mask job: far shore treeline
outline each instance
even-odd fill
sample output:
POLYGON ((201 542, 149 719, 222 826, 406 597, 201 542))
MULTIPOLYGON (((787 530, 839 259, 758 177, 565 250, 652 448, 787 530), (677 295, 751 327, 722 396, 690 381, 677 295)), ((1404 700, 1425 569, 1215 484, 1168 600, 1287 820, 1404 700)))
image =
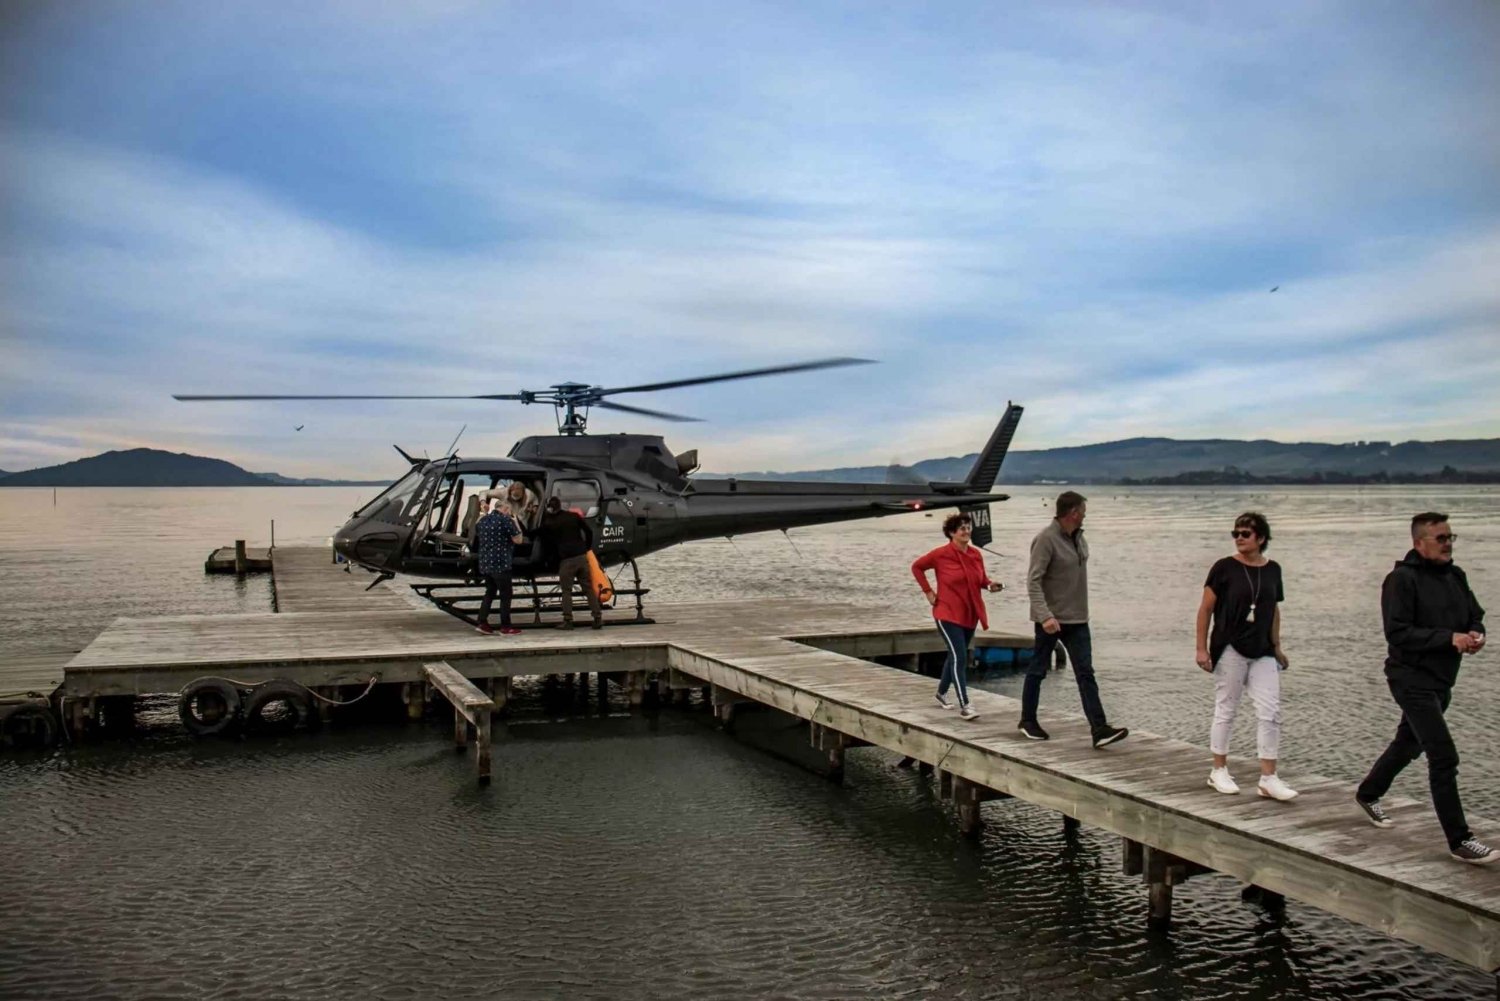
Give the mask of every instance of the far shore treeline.
MULTIPOLYGON (((1138 438, 1092 445, 1009 453, 998 482, 1010 485, 1043 484, 1199 485, 1474 484, 1500 483, 1500 439, 1389 442, 1365 441, 1344 444, 1290 443, 1220 439, 1189 441, 1161 438, 1138 438)), ((109 452, 56 466, 0 474, 0 486, 83 487, 322 486, 385 486, 396 475, 357 480, 285 477, 275 473, 253 473, 224 460, 145 448, 109 452)), ((706 479, 734 475, 741 478, 857 482, 962 480, 976 457, 971 455, 923 460, 909 467, 871 466, 798 471, 702 474, 706 479)))

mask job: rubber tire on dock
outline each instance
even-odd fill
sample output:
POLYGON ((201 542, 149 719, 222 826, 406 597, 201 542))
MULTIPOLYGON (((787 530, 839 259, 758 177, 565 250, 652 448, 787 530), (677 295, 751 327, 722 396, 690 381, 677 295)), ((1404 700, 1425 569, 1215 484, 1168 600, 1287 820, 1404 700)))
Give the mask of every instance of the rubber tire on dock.
POLYGON ((198 737, 225 735, 235 732, 241 723, 242 691, 229 681, 219 678, 200 678, 185 686, 179 697, 179 716, 187 731, 198 737), (209 709, 214 699, 220 704, 216 712, 209 709), (205 700, 205 706, 198 706, 199 700, 205 700))
POLYGON ((314 707, 312 694, 304 685, 288 680, 276 679, 259 685, 252 690, 244 708, 244 722, 247 730, 296 729, 300 727, 314 728, 320 719, 314 707), (264 714, 266 709, 277 701, 285 704, 288 713, 277 719, 267 719, 264 714))
POLYGON ((48 706, 30 704, 20 706, 0 719, 0 746, 14 749, 33 748, 45 749, 55 745, 60 732, 60 724, 48 706))

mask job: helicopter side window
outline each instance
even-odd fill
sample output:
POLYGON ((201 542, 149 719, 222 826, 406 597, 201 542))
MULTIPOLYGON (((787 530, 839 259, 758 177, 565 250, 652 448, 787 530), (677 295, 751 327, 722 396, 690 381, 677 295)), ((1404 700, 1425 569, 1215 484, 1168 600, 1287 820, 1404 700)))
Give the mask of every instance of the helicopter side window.
POLYGON ((589 480, 562 480, 554 484, 551 495, 559 498, 564 509, 576 511, 586 518, 595 518, 599 512, 600 491, 596 482, 589 480))

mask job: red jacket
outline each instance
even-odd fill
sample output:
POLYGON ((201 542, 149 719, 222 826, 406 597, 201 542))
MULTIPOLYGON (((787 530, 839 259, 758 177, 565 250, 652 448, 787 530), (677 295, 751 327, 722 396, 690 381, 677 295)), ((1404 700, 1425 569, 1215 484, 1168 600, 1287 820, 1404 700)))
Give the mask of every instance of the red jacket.
POLYGON ((987 630, 988 624, 982 592, 990 583, 979 547, 971 545, 964 552, 951 542, 932 550, 914 561, 911 568, 924 593, 931 593, 926 574, 928 570, 936 571, 937 599, 933 609, 934 618, 968 629, 974 628, 976 621, 987 630))

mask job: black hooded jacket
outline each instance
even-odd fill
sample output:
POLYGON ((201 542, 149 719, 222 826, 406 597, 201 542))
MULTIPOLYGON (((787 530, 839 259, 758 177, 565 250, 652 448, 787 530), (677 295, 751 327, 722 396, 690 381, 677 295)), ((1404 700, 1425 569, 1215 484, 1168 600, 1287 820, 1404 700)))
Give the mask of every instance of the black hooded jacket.
POLYGON ((1413 548, 1388 574, 1382 586, 1382 618, 1389 649, 1385 669, 1388 679, 1413 688, 1450 689, 1456 681, 1462 656, 1451 643, 1454 633, 1474 631, 1484 632, 1484 612, 1468 585, 1464 572, 1457 565, 1424 559, 1413 548))

